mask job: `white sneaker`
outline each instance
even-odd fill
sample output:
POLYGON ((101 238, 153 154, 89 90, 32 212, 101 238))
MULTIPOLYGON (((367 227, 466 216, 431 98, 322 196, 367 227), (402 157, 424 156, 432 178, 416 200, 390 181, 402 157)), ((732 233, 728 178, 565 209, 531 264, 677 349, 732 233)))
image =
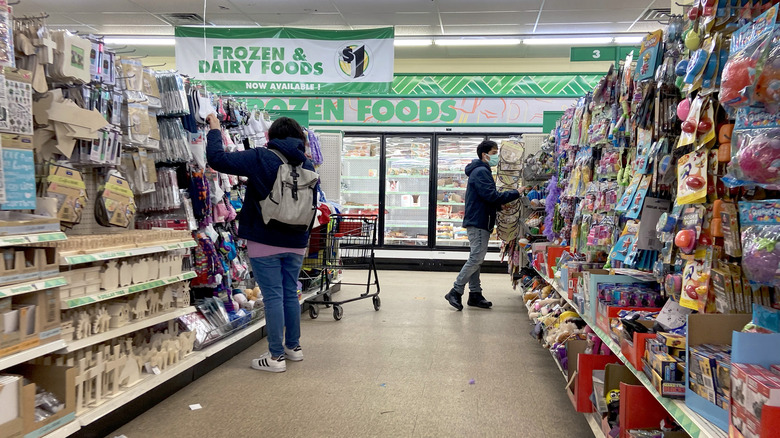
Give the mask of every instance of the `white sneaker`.
POLYGON ((301 346, 298 346, 293 349, 289 349, 286 347, 284 348, 285 354, 285 358, 290 360, 293 361, 302 361, 303 359, 303 355, 301 346))
POLYGON ((278 373, 286 371, 286 367, 285 356, 283 355, 276 359, 273 359, 270 352, 266 352, 258 358, 252 360, 251 364, 251 368, 258 370, 278 373))

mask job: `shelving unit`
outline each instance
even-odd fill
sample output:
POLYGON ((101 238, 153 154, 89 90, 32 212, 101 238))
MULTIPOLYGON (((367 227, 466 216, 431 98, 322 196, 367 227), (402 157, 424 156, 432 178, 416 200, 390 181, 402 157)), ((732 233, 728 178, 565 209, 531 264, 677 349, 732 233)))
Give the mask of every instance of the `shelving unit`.
POLYGON ((86 347, 107 341, 111 339, 131 333, 160 323, 165 322, 196 311, 194 305, 189 307, 178 309, 162 314, 150 317, 128 324, 124 326, 78 340, 65 343, 67 346, 60 351, 63 353, 73 352, 86 347))
POLYGON ((195 278, 197 274, 193 271, 189 271, 184 273, 177 275, 138 284, 110 291, 106 291, 91 295, 71 298, 62 301, 61 309, 69 309, 99 302, 156 288, 195 278))
POLYGON ((0 358, 0 370, 6 369, 13 366, 23 363, 36 358, 65 348, 66 344, 64 340, 58 340, 35 347, 7 356, 0 358))
POLYGON ((197 245, 194 240, 185 240, 187 241, 174 242, 134 248, 122 249, 116 249, 108 251, 98 252, 86 254, 71 254, 65 253, 60 255, 60 266, 67 266, 93 262, 104 261, 114 259, 144 255, 174 250, 191 248, 197 245))
MULTIPOLYGON (((687 433, 693 438, 728 438, 728 433, 722 430, 690 409, 683 400, 673 399, 662 397, 649 380, 643 371, 635 369, 622 353, 619 345, 588 317, 584 315, 579 315, 623 363, 638 379, 687 433)), ((548 277, 542 272, 537 270, 538 274, 556 290, 566 302, 576 309, 573 303, 568 298, 568 293, 559 285, 557 281, 548 277)))
POLYGON ((37 280, 0 287, 0 298, 4 298, 42 290, 50 289, 56 287, 67 285, 67 280, 63 277, 59 276, 45 279, 37 280))

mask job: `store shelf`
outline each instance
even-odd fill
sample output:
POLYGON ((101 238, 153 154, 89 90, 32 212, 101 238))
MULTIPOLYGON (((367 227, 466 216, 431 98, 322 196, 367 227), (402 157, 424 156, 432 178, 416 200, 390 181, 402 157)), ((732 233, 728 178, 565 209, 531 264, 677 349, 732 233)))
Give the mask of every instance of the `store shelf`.
POLYGON ((52 288, 67 285, 67 282, 65 278, 60 276, 61 277, 54 277, 6 286, 0 287, 0 298, 3 298, 52 288))
POLYGON ((103 301, 152 289, 172 284, 191 279, 196 277, 195 271, 189 271, 184 273, 177 275, 138 284, 110 291, 106 291, 96 294, 86 296, 70 298, 62 301, 61 309, 70 309, 103 301))
POLYGON ((66 253, 60 255, 60 266, 66 266, 108 260, 150 254, 164 252, 173 250, 190 248, 196 246, 195 240, 187 240, 185 241, 175 242, 135 248, 122 249, 86 254, 75 254, 69 255, 66 253))
POLYGON ((51 232, 47 233, 43 233, 19 235, 0 236, 0 247, 29 244, 34 243, 39 243, 60 241, 67 240, 66 235, 62 232, 51 232))
POLYGON ((90 336, 80 340, 68 342, 62 352, 72 352, 93 345, 158 324, 158 323, 165 322, 196 311, 194 306, 180 309, 143 319, 115 329, 110 330, 106 332, 90 336))
POLYGON ((438 204, 436 205, 448 205, 461 206, 465 206, 465 201, 463 202, 444 202, 440 201, 436 203, 438 204))
POLYGON ((465 187, 437 187, 437 191, 464 191, 468 189, 465 187))
POLYGON ((154 389, 174 377, 191 368, 195 365, 204 360, 205 356, 200 352, 194 352, 183 359, 176 364, 163 371, 158 375, 149 375, 135 385, 122 392, 112 399, 97 407, 87 410, 77 417, 77 420, 82 427, 90 424, 98 420, 108 414, 118 409, 142 395, 154 389))
POLYGON ((569 381, 566 375, 554 353, 553 350, 547 349, 550 353, 554 363, 556 364, 556 366, 562 375, 565 381, 569 381))
POLYGON ((462 223, 463 221, 463 219, 451 219, 441 218, 437 218, 437 222, 449 222, 462 223))
POLYGON ((422 228, 426 229, 428 228, 428 224, 427 223, 423 224, 412 224, 405 222, 386 222, 385 225, 387 227, 411 228, 422 228))
MULTIPOLYGON (((662 397, 649 380, 643 371, 635 369, 622 353, 619 345, 606 333, 602 330, 588 317, 580 314, 581 317, 623 363, 637 378, 692 438, 727 438, 728 434, 690 409, 683 400, 662 397)), ((573 303, 569 300, 567 291, 559 285, 557 281, 549 278, 543 272, 537 271, 566 301, 576 309, 573 303)))
POLYGON ((591 413, 587 414, 584 414, 589 425, 595 438, 606 438, 606 437, 601 427, 601 425, 595 413, 591 413))
POLYGON ((401 206, 387 206, 384 208, 392 210, 396 209, 401 210, 401 209, 406 210, 421 210, 423 209, 427 210, 429 206, 413 206, 409 207, 401 206))
POLYGON ((66 346, 65 341, 61 340, 57 340, 46 344, 35 347, 7 356, 0 358, 0 371, 8 368, 28 361, 62 349, 66 346))

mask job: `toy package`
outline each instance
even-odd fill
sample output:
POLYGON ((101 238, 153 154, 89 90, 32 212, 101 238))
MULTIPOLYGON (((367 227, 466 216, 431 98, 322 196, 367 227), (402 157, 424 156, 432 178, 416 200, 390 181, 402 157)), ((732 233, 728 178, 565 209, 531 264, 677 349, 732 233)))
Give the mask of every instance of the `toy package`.
POLYGON ((745 275, 751 282, 761 285, 780 286, 780 246, 780 200, 765 200, 753 202, 741 202, 739 206, 740 210, 740 222, 743 228, 742 232, 743 254, 742 268, 745 275))
POLYGON ((742 27, 732 35, 730 56, 723 70, 720 98, 721 104, 728 109, 734 109, 747 106, 756 101, 755 96, 755 87, 757 83, 757 78, 761 76, 763 67, 769 53, 769 48, 776 25, 778 6, 773 6, 751 24, 742 27))
POLYGON ((759 108, 743 108, 738 111, 736 124, 732 137, 733 144, 732 149, 733 155, 728 167, 728 174, 722 179, 727 186, 738 186, 754 184, 769 189, 780 189, 780 113, 772 113, 759 108))
POLYGON ((663 42, 663 30, 658 30, 646 36, 642 42, 640 49, 636 71, 636 80, 641 81, 653 78, 657 67, 661 59, 661 49, 663 42))

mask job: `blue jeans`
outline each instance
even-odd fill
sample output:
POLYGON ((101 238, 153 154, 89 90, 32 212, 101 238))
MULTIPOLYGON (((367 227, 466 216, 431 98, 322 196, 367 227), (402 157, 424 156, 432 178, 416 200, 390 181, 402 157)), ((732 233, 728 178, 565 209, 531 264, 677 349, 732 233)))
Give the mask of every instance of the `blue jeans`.
POLYGON ((490 235, 489 231, 473 227, 467 227, 467 234, 470 246, 470 252, 468 260, 466 261, 454 283, 453 292, 463 295, 465 287, 468 282, 470 293, 482 293, 480 278, 480 269, 487 253, 490 235))
POLYGON ((260 288, 265 309, 266 329, 270 353, 274 358, 284 354, 284 346, 293 349, 299 346, 301 309, 298 297, 298 289, 297 285, 299 274, 303 261, 303 255, 286 253, 266 257, 250 258, 255 280, 260 288))

